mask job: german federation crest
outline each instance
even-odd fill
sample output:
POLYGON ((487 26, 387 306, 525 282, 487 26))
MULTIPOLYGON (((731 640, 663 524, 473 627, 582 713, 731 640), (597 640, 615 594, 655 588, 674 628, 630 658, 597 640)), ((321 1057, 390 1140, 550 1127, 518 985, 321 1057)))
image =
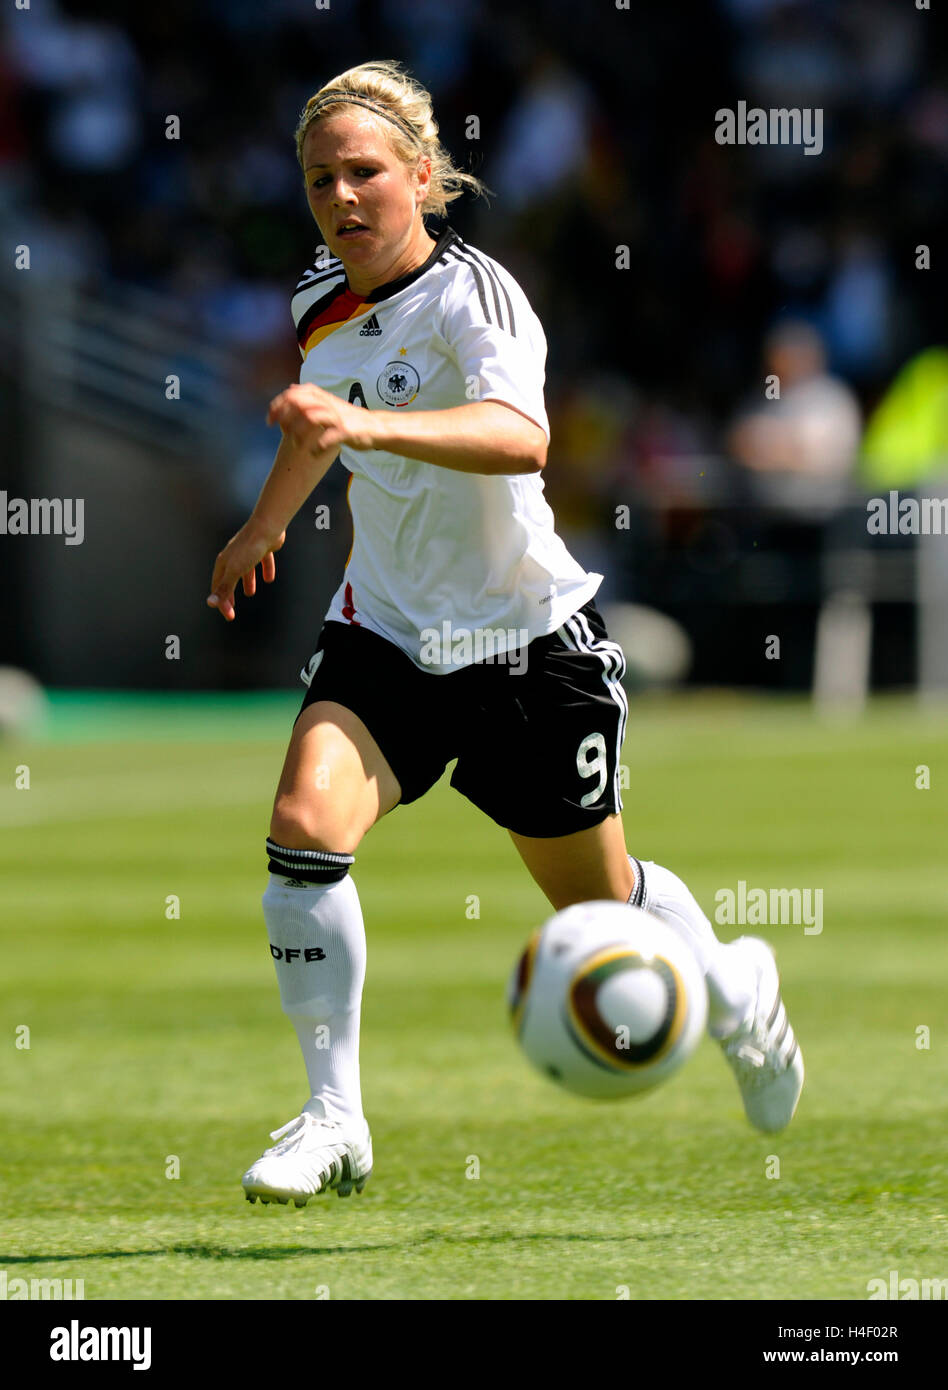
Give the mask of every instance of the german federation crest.
POLYGON ((411 364, 401 361, 387 363, 379 376, 377 382, 377 391, 382 400, 394 407, 405 406, 415 399, 420 388, 420 379, 417 371, 411 364))

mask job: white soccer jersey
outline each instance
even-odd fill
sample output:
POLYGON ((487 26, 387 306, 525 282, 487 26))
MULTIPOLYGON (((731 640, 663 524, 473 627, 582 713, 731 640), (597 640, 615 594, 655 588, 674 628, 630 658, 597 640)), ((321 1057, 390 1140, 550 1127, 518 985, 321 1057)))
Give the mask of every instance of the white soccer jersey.
MULTIPOLYGON (((345 575, 325 617, 363 626, 398 645, 421 669, 443 674, 491 653, 501 653, 554 630, 595 594, 603 576, 585 572, 555 533, 553 514, 544 498, 541 474, 483 475, 451 470, 381 450, 359 451, 343 446, 339 457, 351 476, 348 493, 355 535, 345 575)), ((550 433, 543 397, 546 343, 541 325, 520 286, 506 270, 447 227, 421 267, 363 297, 349 290, 342 262, 334 258, 305 272, 291 302, 303 362, 299 379, 372 410, 439 410, 483 399, 507 402, 550 433)))

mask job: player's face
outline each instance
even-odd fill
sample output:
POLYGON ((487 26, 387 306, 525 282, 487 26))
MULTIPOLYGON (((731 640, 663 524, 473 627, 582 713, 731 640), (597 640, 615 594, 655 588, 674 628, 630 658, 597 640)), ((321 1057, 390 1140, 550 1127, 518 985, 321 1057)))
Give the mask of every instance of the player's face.
POLYGON ((430 162, 423 157, 417 170, 406 165, 393 151, 383 129, 384 119, 367 112, 345 112, 318 121, 308 130, 303 147, 304 174, 310 208, 330 253, 342 259, 351 286, 358 294, 407 272, 413 260, 423 259, 431 243, 418 211, 426 195, 430 162))

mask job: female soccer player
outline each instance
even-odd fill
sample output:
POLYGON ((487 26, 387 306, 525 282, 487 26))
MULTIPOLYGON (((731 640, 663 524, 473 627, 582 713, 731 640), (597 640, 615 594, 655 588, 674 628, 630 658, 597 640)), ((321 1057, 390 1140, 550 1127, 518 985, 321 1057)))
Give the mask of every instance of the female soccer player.
POLYGON ((751 1123, 770 1131, 789 1123, 802 1086, 803 1066, 780 996, 771 948, 751 937, 723 946, 683 882, 667 870, 627 855, 617 775, 627 712, 622 650, 609 639, 593 600, 602 576, 585 572, 557 537, 541 481, 549 436, 543 393, 546 346, 543 331, 521 288, 506 270, 447 226, 434 235, 423 220, 479 181, 455 169, 439 142, 429 94, 393 62, 361 64, 333 79, 308 101, 296 133, 311 214, 332 257, 305 272, 292 302, 302 359, 301 380, 271 401, 269 419, 283 431, 275 461, 251 516, 217 558, 208 603, 233 621, 236 584, 253 596, 257 565, 270 583, 287 525, 338 456, 349 471, 354 548, 302 680, 308 685, 276 794, 267 847, 270 877, 262 903, 284 1011, 296 1026, 312 1096, 242 1179, 248 1198, 302 1204, 323 1189, 361 1190, 372 1168, 372 1146, 361 1102, 358 1048, 366 949, 362 913, 350 869, 363 836, 387 811, 422 797, 456 756, 452 784, 508 831, 527 868, 555 909, 596 898, 629 901, 662 916, 688 939, 706 974, 711 1005, 709 1025, 734 1067, 751 1123))

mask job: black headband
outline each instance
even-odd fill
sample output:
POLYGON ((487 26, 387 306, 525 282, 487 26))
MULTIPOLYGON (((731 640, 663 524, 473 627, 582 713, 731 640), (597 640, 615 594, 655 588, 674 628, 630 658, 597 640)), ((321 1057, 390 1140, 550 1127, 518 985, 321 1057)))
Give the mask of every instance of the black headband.
POLYGON ((417 144, 421 144, 421 138, 408 122, 388 108, 363 94, 344 91, 324 92, 309 110, 310 117, 316 117, 324 107, 341 103, 358 104, 381 116, 397 126, 417 144))

